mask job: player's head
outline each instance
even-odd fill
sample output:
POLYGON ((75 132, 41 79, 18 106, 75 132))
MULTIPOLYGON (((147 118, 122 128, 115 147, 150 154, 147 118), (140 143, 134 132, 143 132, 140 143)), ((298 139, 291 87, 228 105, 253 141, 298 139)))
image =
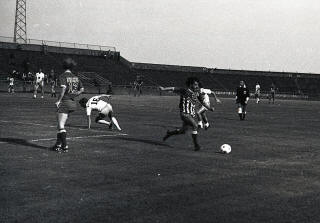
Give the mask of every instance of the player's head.
POLYGON ((79 101, 79 105, 80 103, 81 107, 85 108, 86 106, 87 101, 88 103, 88 99, 84 97, 85 98, 81 98, 79 101))
POLYGON ((67 69, 71 70, 77 65, 75 61, 71 58, 66 58, 63 62, 63 69, 67 70, 67 69))
POLYGON ((191 89, 193 91, 198 91, 199 89, 199 79, 195 77, 189 77, 186 82, 187 87, 191 89))
POLYGON ((240 87, 244 87, 245 85, 245 83, 242 79, 240 82, 240 87))

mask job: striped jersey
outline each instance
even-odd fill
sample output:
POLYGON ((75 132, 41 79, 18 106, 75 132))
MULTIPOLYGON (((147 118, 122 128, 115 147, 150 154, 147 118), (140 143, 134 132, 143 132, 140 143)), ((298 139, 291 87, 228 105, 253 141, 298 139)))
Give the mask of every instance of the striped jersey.
POLYGON ((175 87, 174 92, 180 94, 180 102, 179 104, 180 112, 187 114, 190 114, 191 116, 195 116, 195 110, 196 104, 198 100, 198 96, 199 96, 197 92, 193 92, 193 91, 189 89, 180 88, 176 88, 175 87))

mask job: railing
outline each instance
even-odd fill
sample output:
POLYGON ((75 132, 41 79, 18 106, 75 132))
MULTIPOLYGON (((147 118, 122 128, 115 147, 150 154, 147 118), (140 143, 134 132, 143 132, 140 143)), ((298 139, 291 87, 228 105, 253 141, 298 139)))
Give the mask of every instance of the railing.
MULTIPOLYGON (((51 41, 47 40, 27 39, 26 43, 23 44, 30 44, 43 45, 57 47, 73 48, 80 49, 85 49, 103 51, 112 51, 116 52, 116 48, 111 46, 106 46, 87 44, 71 43, 67 42, 51 41)), ((13 39, 13 37, 10 37, 0 36, 0 42, 4 42, 15 43, 13 39)))

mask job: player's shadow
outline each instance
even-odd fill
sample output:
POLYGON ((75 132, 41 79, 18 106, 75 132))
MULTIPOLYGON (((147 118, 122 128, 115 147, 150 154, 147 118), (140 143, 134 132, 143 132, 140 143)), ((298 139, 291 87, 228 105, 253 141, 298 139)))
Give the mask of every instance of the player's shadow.
POLYGON ((166 147, 173 148, 173 147, 164 143, 158 141, 145 139, 136 138, 120 137, 116 137, 116 139, 120 139, 126 141, 136 142, 140 142, 153 145, 166 147))
POLYGON ((42 149, 47 149, 45 150, 49 149, 47 147, 35 144, 24 139, 14 138, 0 138, 0 142, 3 142, 14 145, 20 145, 32 147, 42 149))

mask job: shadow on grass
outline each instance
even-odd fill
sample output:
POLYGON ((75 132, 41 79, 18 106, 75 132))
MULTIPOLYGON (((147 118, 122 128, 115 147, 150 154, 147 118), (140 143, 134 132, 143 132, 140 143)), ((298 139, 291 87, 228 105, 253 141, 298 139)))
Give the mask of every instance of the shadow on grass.
POLYGON ((20 145, 32 147, 42 149, 48 150, 48 148, 44 146, 38 145, 30 142, 24 139, 14 138, 0 138, 0 142, 3 142, 14 145, 20 145))
POLYGON ((121 137, 117 137, 114 139, 120 139, 126 141, 136 142, 140 142, 153 145, 161 146, 170 148, 174 148, 173 147, 162 142, 153 140, 144 139, 136 138, 121 137))

